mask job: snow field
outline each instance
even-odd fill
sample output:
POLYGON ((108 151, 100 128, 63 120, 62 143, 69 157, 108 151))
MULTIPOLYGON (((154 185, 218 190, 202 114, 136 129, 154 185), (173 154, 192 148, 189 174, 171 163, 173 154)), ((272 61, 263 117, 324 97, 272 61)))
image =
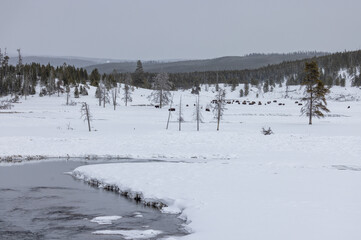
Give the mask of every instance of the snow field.
MULTIPOLYGON (((164 211, 181 213, 181 217, 188 219, 186 229, 193 233, 181 239, 301 239, 342 239, 355 240, 361 238, 358 224, 361 220, 361 174, 361 146, 361 101, 338 102, 331 100, 327 103, 331 112, 325 119, 314 119, 314 125, 308 126, 307 118, 299 116, 300 108, 295 102, 302 95, 296 91, 289 94, 290 98, 284 99, 284 88, 275 88, 272 93, 260 94, 259 98, 254 97, 259 89, 253 88, 249 96, 239 100, 262 101, 262 105, 229 104, 221 122, 220 131, 216 132, 216 124, 211 111, 206 113, 205 109, 216 93, 201 91, 201 102, 204 120, 198 133, 193 116, 195 97, 188 91, 174 92, 175 108, 182 97, 185 122, 180 133, 177 122, 178 110, 172 114, 169 131, 165 130, 168 113, 167 108, 159 109, 147 105, 149 90, 135 89, 132 106, 119 106, 115 112, 110 104, 105 108, 97 106, 97 101, 94 97, 94 88, 90 89, 89 96, 73 100, 78 102, 87 101, 94 118, 92 123, 93 131, 88 133, 86 123, 80 119, 80 106, 65 106, 65 96, 39 97, 35 96, 16 104, 12 110, 0 111, 0 157, 16 155, 27 156, 40 155, 50 157, 118 156, 123 157, 168 160, 163 162, 106 164, 82 166, 73 172, 84 179, 95 178, 107 184, 116 184, 119 188, 142 194, 145 199, 158 200, 168 204, 164 211), (271 127, 275 134, 268 136, 261 134, 262 127, 271 127), (278 100, 265 106, 264 102, 278 100), (278 106, 279 101, 286 104, 278 106)), ((361 89, 334 87, 330 99, 360 99, 361 89)), ((227 86, 227 99, 238 99, 239 87, 233 93, 227 86)), ((157 236, 141 232, 149 238, 157 236)), ((94 234, 115 234, 109 231, 94 234)), ((126 232, 117 232, 125 238, 126 232)))
POLYGON ((340 170, 333 166, 332 162, 347 162, 343 160, 330 159, 333 156, 323 156, 316 154, 300 155, 284 152, 286 153, 264 153, 262 157, 257 154, 253 155, 246 154, 237 160, 226 160, 206 162, 191 162, 173 163, 169 162, 104 164, 83 166, 76 169, 75 173, 83 179, 97 179, 105 183, 118 185, 122 189, 143 194, 144 199, 151 201, 157 199, 166 203, 169 207, 162 209, 167 212, 182 212, 181 217, 187 219, 188 224, 185 228, 193 233, 181 239, 336 239, 360 239, 359 223, 361 219, 361 194, 358 190, 361 186, 360 182, 361 178, 360 171, 340 170), (309 156, 313 158, 312 163, 308 160, 309 156))
MULTIPOLYGON (((361 117, 360 107, 361 103, 357 101, 349 102, 341 102, 329 101, 330 115, 326 119, 314 119, 315 126, 308 126, 306 117, 299 117, 301 107, 295 104, 297 94, 292 95, 292 99, 277 98, 282 95, 281 89, 275 89, 273 93, 266 93, 267 97, 255 98, 255 88, 247 98, 238 98, 239 87, 233 93, 227 86, 227 99, 233 99, 268 102, 277 99, 278 102, 260 106, 256 105, 228 104, 220 125, 220 131, 216 132, 216 122, 211 111, 206 113, 205 109, 213 98, 212 88, 207 92, 203 89, 200 97, 204 122, 200 126, 200 132, 197 132, 193 114, 194 110, 195 96, 188 91, 179 91, 174 93, 174 97, 176 112, 172 112, 170 125, 168 131, 165 130, 168 114, 167 107, 160 109, 144 105, 149 103, 147 98, 151 91, 142 89, 136 89, 133 96, 132 106, 125 107, 121 101, 116 111, 109 105, 105 108, 99 107, 94 96, 95 89, 91 88, 88 96, 73 100, 80 103, 76 106, 65 106, 65 96, 40 97, 34 96, 15 105, 13 109, 0 111, 1 122, 0 129, 0 157, 16 155, 27 156, 40 155, 50 157, 116 156, 125 158, 168 159, 220 159, 237 158, 245 152, 264 152, 271 148, 283 151, 319 151, 320 147, 312 143, 325 144, 323 151, 329 151, 339 154, 346 150, 359 154, 359 149, 354 149, 353 144, 360 137, 356 130, 361 117), (93 116, 92 127, 92 132, 87 132, 87 125, 80 117, 80 104, 84 100, 90 105, 90 110, 93 116), (183 116, 186 122, 182 124, 182 131, 178 132, 178 102, 181 94, 183 99, 183 116), (271 127, 276 134, 267 138, 260 134, 262 127, 271 127), (340 141, 344 142, 343 147, 339 147, 340 141), (278 106, 279 101, 286 105, 278 106)), ((361 90, 352 88, 354 99, 361 95, 361 90)))

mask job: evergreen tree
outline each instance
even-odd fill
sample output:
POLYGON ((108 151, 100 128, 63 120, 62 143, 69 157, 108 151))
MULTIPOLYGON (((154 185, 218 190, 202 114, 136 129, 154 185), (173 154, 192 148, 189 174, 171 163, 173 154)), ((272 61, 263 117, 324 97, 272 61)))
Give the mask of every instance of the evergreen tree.
POLYGON ((244 96, 248 96, 249 92, 249 84, 247 83, 245 83, 244 88, 244 96))
POLYGON ((90 85, 94 86, 98 86, 101 76, 100 73, 99 73, 97 68, 96 68, 91 72, 90 77, 90 85))
POLYGON ((78 86, 76 86, 74 92, 74 98, 79 98, 79 91, 78 86))
POLYGON ((345 78, 341 78, 340 82, 340 86, 343 87, 345 87, 345 78))
POLYGON ((251 85, 254 86, 258 86, 259 82, 257 79, 253 78, 251 80, 251 85))
POLYGON ((236 78, 232 78, 230 81, 231 86, 231 90, 232 92, 235 91, 235 90, 238 85, 238 80, 236 78))
POLYGON ((269 81, 265 80, 265 81, 263 85, 263 92, 265 93, 269 92, 269 81))
POLYGON ((148 88, 149 86, 147 79, 146 79, 142 64, 140 60, 137 61, 137 66, 135 72, 134 72, 132 77, 133 83, 133 85, 137 87, 141 87, 148 88))
POLYGON ((302 107, 301 111, 302 115, 305 114, 309 117, 309 124, 312 125, 312 117, 314 116, 318 118, 324 117, 323 112, 329 112, 326 106, 327 104, 325 96, 329 93, 329 89, 327 89, 319 78, 320 75, 316 61, 313 61, 309 63, 306 62, 305 67, 305 78, 301 85, 306 85, 305 96, 301 99, 307 103, 302 107))
POLYGON ((199 94, 199 93, 201 90, 200 83, 198 79, 196 79, 193 84, 192 91, 191 89, 191 94, 199 94))

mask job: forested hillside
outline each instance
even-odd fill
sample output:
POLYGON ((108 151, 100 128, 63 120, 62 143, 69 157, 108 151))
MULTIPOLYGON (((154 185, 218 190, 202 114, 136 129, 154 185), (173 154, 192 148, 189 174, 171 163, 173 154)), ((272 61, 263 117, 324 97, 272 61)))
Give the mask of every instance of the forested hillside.
POLYGON ((290 85, 299 85, 303 77, 305 65, 305 62, 315 60, 321 69, 321 80, 328 86, 344 84, 344 77, 339 75, 340 70, 348 70, 349 75, 353 76, 352 86, 361 86, 360 72, 361 60, 361 50, 357 51, 336 53, 325 56, 317 57, 310 59, 283 62, 279 64, 271 65, 251 70, 217 71, 211 71, 187 73, 178 73, 170 74, 170 79, 178 87, 189 88, 200 83, 207 83, 211 84, 220 83, 227 83, 235 85, 239 83, 249 83, 253 85, 258 85, 258 83, 267 82, 271 85, 276 84, 280 84, 286 81, 290 85))
MULTIPOLYGON (((244 56, 229 56, 212 59, 198 60, 190 60, 166 62, 148 61, 143 62, 144 71, 153 73, 157 72, 178 73, 201 71, 201 72, 208 71, 235 70, 254 69, 272 64, 277 64, 286 61, 291 61, 326 55, 330 53, 318 52, 293 52, 295 53, 279 54, 274 53, 270 54, 251 54, 244 56)), ((131 62, 111 63, 99 64, 86 67, 89 72, 97 68, 100 73, 110 73, 114 70, 124 73, 125 72, 133 72, 136 67, 136 62, 129 61, 131 62)))
MULTIPOLYGON (((20 53, 19 55, 16 66, 10 65, 8 56, 0 52, 0 96, 11 94, 23 95, 36 94, 36 87, 39 83, 43 88, 43 95, 52 94, 64 90, 66 86, 89 82, 96 87, 101 80, 109 87, 114 86, 116 82, 123 82, 129 77, 129 73, 121 73, 114 71, 109 74, 102 74, 95 68, 89 75, 87 70, 83 68, 78 68, 64 64, 65 65, 54 67, 49 64, 43 65, 35 63, 29 64, 23 64, 23 60, 20 53)), ((303 78, 305 63, 312 59, 304 59, 295 61, 288 61, 277 64, 265 66, 257 69, 234 70, 212 71, 205 71, 181 73, 169 73, 169 79, 173 85, 173 89, 184 88, 182 89, 196 88, 201 84, 207 84, 226 83, 236 87, 239 83, 248 83, 254 86, 261 86, 265 85, 272 86, 276 84, 298 85, 303 78)), ((361 86, 360 70, 361 62, 361 50, 357 51, 337 53, 313 58, 318 64, 321 70, 321 80, 328 86, 337 85, 342 87, 345 83, 345 77, 342 73, 347 72, 352 79, 352 86, 361 86)), ((143 68, 142 64, 140 60, 130 73, 131 81, 132 85, 139 87, 151 88, 153 84, 155 73, 147 72, 145 67, 143 68)))

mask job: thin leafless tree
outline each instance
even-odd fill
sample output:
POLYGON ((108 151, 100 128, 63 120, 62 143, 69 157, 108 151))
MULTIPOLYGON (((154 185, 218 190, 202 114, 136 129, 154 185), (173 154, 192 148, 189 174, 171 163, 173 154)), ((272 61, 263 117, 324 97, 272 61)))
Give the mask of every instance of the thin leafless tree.
POLYGON ((172 109, 174 95, 173 93, 171 100, 170 107, 169 111, 167 112, 169 112, 168 117, 166 128, 166 130, 168 130, 170 118, 171 118, 171 114, 172 110, 171 112, 170 109, 172 109))
POLYGON ((90 121, 92 120, 92 116, 89 109, 89 105, 85 102, 82 103, 81 112, 81 118, 85 121, 87 121, 88 125, 88 129, 90 133, 91 130, 90 121))
POLYGON ((131 87, 130 85, 132 81, 130 72, 126 77, 124 83, 124 94, 122 99, 124 100, 125 104, 126 107, 128 103, 128 102, 132 102, 132 96, 131 98, 132 93, 131 91, 131 87))
POLYGON ((196 104, 195 105, 196 107, 194 111, 194 115, 193 113, 195 119, 197 123, 197 131, 199 131, 200 122, 201 124, 203 121, 203 116, 201 111, 200 110, 200 101, 199 103, 200 97, 198 93, 196 100, 196 104))
POLYGON ((112 98, 112 102, 114 109, 115 111, 116 109, 118 94, 118 87, 113 87, 111 91, 112 98))
POLYGON ((226 108, 225 107, 225 99, 226 93, 224 89, 219 88, 219 89, 216 95, 216 103, 213 109, 214 116, 217 120, 217 131, 219 131, 220 120, 221 120, 223 113, 226 108))

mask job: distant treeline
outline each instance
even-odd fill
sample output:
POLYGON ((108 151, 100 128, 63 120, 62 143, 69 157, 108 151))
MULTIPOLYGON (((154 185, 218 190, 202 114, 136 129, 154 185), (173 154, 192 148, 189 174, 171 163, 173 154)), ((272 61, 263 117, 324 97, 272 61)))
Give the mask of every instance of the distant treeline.
MULTIPOLYGON (((54 67, 50 65, 42 65, 35 63, 23 65, 20 50, 16 66, 9 65, 9 58, 6 53, 2 53, 0 48, 0 96, 11 94, 24 95, 36 94, 35 88, 38 84, 47 89, 49 94, 51 94, 66 86, 89 83, 96 87, 101 80, 110 88, 118 82, 124 82, 130 74, 132 79, 132 85, 139 87, 151 88, 156 73, 144 72, 140 61, 138 61, 136 70, 131 73, 118 73, 115 71, 109 74, 103 74, 102 76, 96 68, 88 75, 87 69, 78 68, 64 64, 62 67, 54 67)), ((266 83, 269 85, 281 84, 296 85, 300 84, 304 76, 305 62, 312 60, 306 58, 305 60, 289 61, 256 69, 248 70, 236 70, 214 71, 195 72, 185 73, 169 73, 169 79, 173 84, 173 89, 187 89, 197 87, 201 84, 209 84, 226 83, 235 86, 241 83, 248 83, 254 85, 258 85, 266 83)), ((361 79, 359 74, 361 63, 361 50, 356 51, 337 53, 313 58, 321 69, 321 79, 326 86, 339 85, 344 85, 344 79, 338 75, 339 70, 344 69, 350 74, 354 75, 353 86, 361 86, 361 79)))
POLYGON ((316 61, 321 70, 320 80, 327 86, 338 85, 342 85, 343 77, 338 75, 338 73, 341 69, 345 69, 350 74, 356 75, 352 83, 355 86, 361 86, 361 79, 359 74, 361 63, 361 50, 358 51, 346 52, 330 54, 330 55, 301 60, 284 62, 279 64, 267 66, 252 70, 215 71, 198 72, 188 73, 176 73, 170 74, 170 80, 174 83, 176 88, 190 88, 193 86, 200 84, 207 84, 226 83, 231 84, 248 83, 253 85, 257 85, 266 81, 272 84, 283 84, 286 80, 286 84, 291 85, 299 85, 304 77, 305 63, 312 60, 316 61))

